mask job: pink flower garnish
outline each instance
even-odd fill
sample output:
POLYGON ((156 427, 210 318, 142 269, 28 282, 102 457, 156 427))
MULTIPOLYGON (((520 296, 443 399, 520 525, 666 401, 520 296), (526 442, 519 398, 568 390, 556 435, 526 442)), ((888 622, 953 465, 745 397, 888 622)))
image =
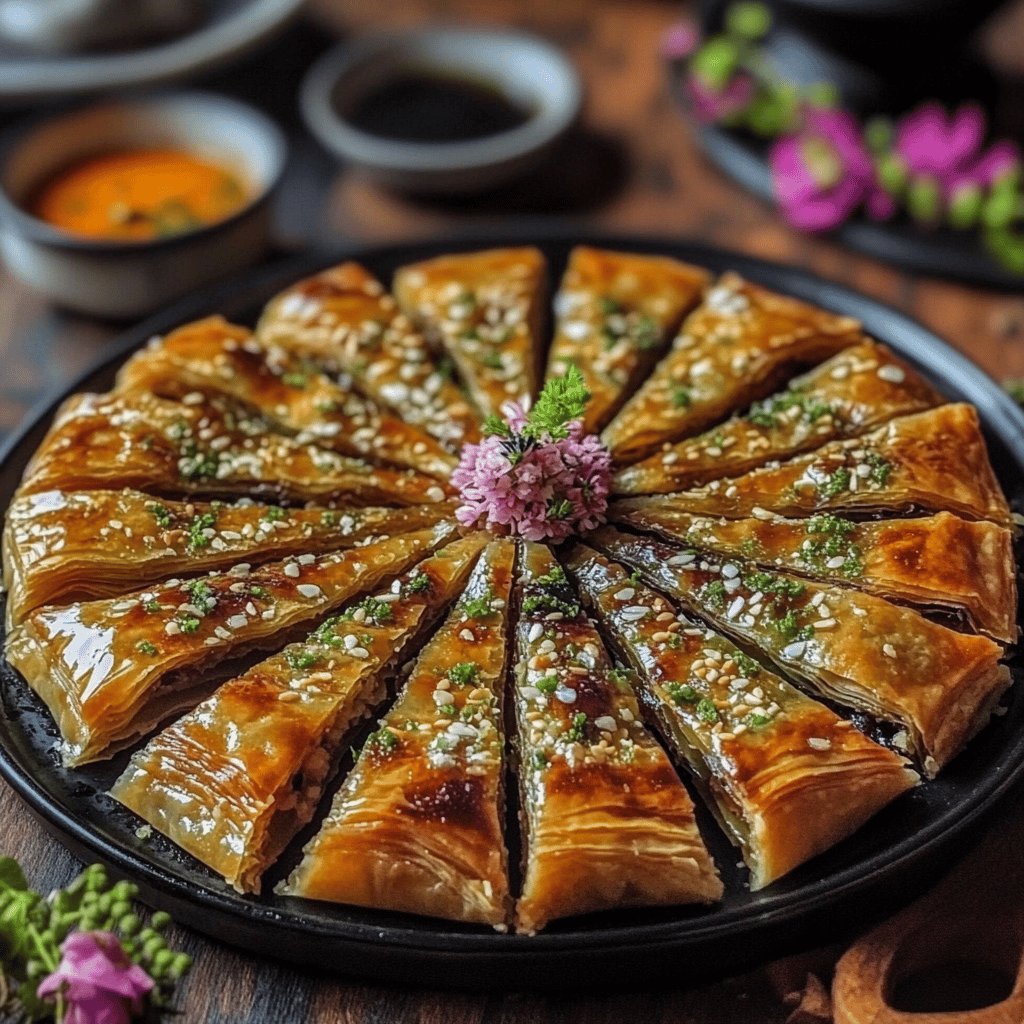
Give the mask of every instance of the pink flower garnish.
POLYGON ((522 408, 511 403, 503 409, 509 432, 485 437, 480 443, 465 445, 451 482, 459 489, 463 503, 456 511, 456 518, 466 526, 481 525, 495 534, 520 536, 530 541, 559 541, 581 531, 591 530, 603 523, 609 491, 611 460, 608 452, 596 435, 585 435, 579 419, 564 424, 565 437, 552 437, 549 432, 534 436, 523 432, 528 420, 522 408))
POLYGON ((965 104, 949 115, 939 103, 926 103, 900 120, 896 127, 894 149, 904 162, 910 177, 929 177, 935 179, 945 200, 950 200, 961 190, 975 185, 983 189, 1020 166, 1020 152, 1013 143, 1006 141, 995 144, 986 151, 982 150, 986 127, 985 113, 977 106, 965 104))
POLYGON ((663 36, 661 42, 661 52, 663 57, 669 60, 685 60, 695 53, 700 43, 700 30, 693 22, 683 21, 670 26, 663 36))
POLYGON ((36 992, 41 999, 62 994, 66 1007, 64 1024, 127 1024, 143 1010, 143 998, 154 988, 154 981, 141 967, 129 961, 116 934, 98 932, 72 932, 61 946, 63 956, 56 970, 40 983, 36 992))
MULTIPOLYGON (((802 132, 778 139, 773 145, 769 157, 776 195, 784 215, 794 226, 807 231, 827 231, 844 222, 874 189, 874 168, 856 120, 846 112, 812 107, 806 112, 802 132)), ((880 203, 876 212, 884 213, 880 203)))

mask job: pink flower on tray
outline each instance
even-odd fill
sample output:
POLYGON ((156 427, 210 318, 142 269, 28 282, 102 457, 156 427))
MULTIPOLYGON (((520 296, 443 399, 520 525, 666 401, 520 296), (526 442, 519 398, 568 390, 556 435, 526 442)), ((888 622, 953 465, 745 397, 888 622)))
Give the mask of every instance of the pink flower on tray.
POLYGON ((37 992, 40 998, 54 997, 60 992, 66 1007, 64 1024, 127 1024, 143 1011, 143 1000, 154 987, 154 981, 141 967, 129 961, 116 934, 98 932, 71 932, 61 947, 63 956, 56 970, 40 983, 37 992))
POLYGON ((550 380, 535 407, 528 413, 511 402, 503 408, 504 420, 492 416, 485 425, 485 437, 480 443, 464 445, 459 464, 452 476, 452 484, 459 489, 462 502, 455 515, 464 526, 482 526, 498 534, 519 536, 532 541, 561 541, 574 534, 595 528, 603 522, 610 487, 611 455, 595 435, 585 435, 579 417, 589 397, 578 369, 572 366, 564 377, 550 380))
POLYGON ((724 88, 717 90, 703 80, 699 75, 693 74, 687 76, 685 87, 690 106, 696 118, 703 123, 712 123, 725 120, 733 114, 747 107, 753 97, 755 90, 755 83, 748 74, 741 72, 732 77, 724 88))
POLYGON ((701 38, 699 28, 692 21, 682 21, 671 26, 665 31, 661 41, 661 55, 668 60, 685 60, 695 53, 700 44, 701 38))
MULTIPOLYGON (((786 220, 804 231, 827 231, 843 223, 875 189, 874 168, 857 123, 847 112, 812 107, 805 114, 803 127, 800 132, 782 137, 773 144, 769 157, 776 197, 786 220)), ((875 208, 878 214, 885 213, 880 205, 875 208)))
POLYGON ((1013 143, 1006 141, 995 144, 986 151, 982 149, 986 131, 985 113, 978 106, 966 104, 949 114, 939 103, 926 103, 900 120, 896 127, 894 149, 903 161, 910 176, 935 179, 946 201, 964 188, 975 186, 983 189, 1020 166, 1020 152, 1013 143))

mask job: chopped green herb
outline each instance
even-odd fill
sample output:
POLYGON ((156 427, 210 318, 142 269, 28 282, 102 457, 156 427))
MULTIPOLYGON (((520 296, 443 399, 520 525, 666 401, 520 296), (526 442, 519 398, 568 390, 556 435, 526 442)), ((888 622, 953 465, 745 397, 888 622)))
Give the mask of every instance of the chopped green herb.
POLYGON ((692 403, 692 397, 689 389, 681 386, 674 386, 671 392, 671 402, 674 408, 681 409, 689 408, 692 403))
POLYGON ((286 651, 286 661, 290 668, 297 670, 304 670, 309 668, 316 664, 320 659, 320 655, 316 652, 307 648, 300 649, 290 649, 286 651))
POLYGON ((147 505, 146 509, 154 518, 158 526, 163 529, 169 529, 173 524, 174 518, 169 509, 160 504, 153 503, 147 505))
POLYGON ((894 466, 877 452, 869 452, 867 456, 867 463, 870 468, 869 480, 873 483, 880 487, 884 487, 887 483, 894 466))
POLYGON ((336 511, 330 510, 324 510, 320 517, 321 525, 327 527, 332 527, 338 524, 339 519, 339 515, 336 511))
POLYGON ((264 521, 275 522, 280 521, 286 518, 287 514, 286 510, 279 506, 268 506, 264 512, 262 518, 264 521))
POLYGON ((697 596, 700 603, 710 611, 717 612, 724 609, 727 593, 723 580, 713 580, 703 585, 700 589, 697 596))
POLYGON ((558 688, 559 683, 557 675, 549 675, 537 681, 534 685, 543 693, 551 694, 558 688))
POLYGON ((204 612, 212 606, 216 599, 212 589, 206 579, 195 579, 184 584, 183 588, 188 594, 192 605, 204 612))
POLYGON ((301 390, 305 389, 308 385, 308 377, 306 373, 292 372, 282 374, 281 379, 282 383, 291 388, 301 390))
POLYGON ((806 587, 804 583, 784 576, 758 571, 744 573, 743 580, 744 585, 753 591, 760 591, 764 594, 771 595, 789 600, 798 598, 804 594, 806 587))
POLYGON ((752 713, 745 718, 745 722, 748 726, 756 728, 765 726, 771 722, 771 717, 761 713, 752 713))
POLYGON ((400 746, 400 741, 397 735, 388 728, 382 728, 370 734, 363 749, 373 755, 385 756, 395 751, 400 746))
POLYGON ((785 413, 795 408, 800 410, 799 418, 805 423, 812 423, 827 415, 834 415, 836 410, 831 404, 813 395, 796 388, 753 404, 746 418, 757 426, 769 428, 778 426, 785 413))
POLYGON ((143 605, 144 610, 149 613, 156 613, 162 611, 162 606, 160 602, 154 598, 145 602, 143 605))
POLYGON ((364 620, 375 625, 381 625, 390 621, 393 615, 393 610, 390 603, 373 597, 367 597, 360 600, 355 606, 345 610, 340 617, 344 621, 354 621, 356 611, 361 609, 364 613, 364 620))
POLYGON ((548 758, 545 752, 538 750, 533 752, 531 762, 534 769, 538 770, 542 770, 547 767, 549 763, 548 758))
POLYGON ((406 592, 414 594, 429 591, 431 587, 431 580, 430 576, 422 572, 417 572, 408 580, 405 586, 406 592))
POLYGON ((606 317, 622 314, 624 310, 623 304, 611 296, 603 296, 599 298, 598 303, 601 314, 606 317))
POLYGON ((631 687, 632 672, 627 669, 617 668, 613 668, 608 671, 607 676, 608 680, 617 686, 617 688, 624 691, 629 691, 631 687))
POLYGON ((564 735, 568 742, 582 742, 585 737, 585 732, 588 716, 583 712, 578 712, 573 716, 571 725, 564 735))
POLYGON ((251 584, 247 588, 247 593, 251 596, 261 599, 268 597, 268 590, 261 585, 251 584))
POLYGON ((147 640, 141 640, 136 644, 136 648, 139 652, 151 656, 157 655, 158 651, 157 647, 151 642, 147 640))
POLYGON ((579 615, 581 609, 578 603, 566 601, 548 594, 544 593, 536 595, 531 595, 524 600, 522 608, 524 615, 533 615, 539 613, 550 613, 559 612, 568 617, 573 618, 579 615))
POLYGON ((703 721, 710 724, 719 721, 719 713, 713 701, 707 698, 703 698, 696 704, 696 712, 699 718, 703 721))
POLYGON ((480 618, 493 613, 492 604, 494 597, 493 592, 489 585, 483 593, 477 597, 464 599, 459 607, 467 618, 480 618))
POLYGON ((670 682, 665 684, 664 689, 672 701, 678 705, 686 703, 692 703, 698 700, 699 694, 697 690, 690 684, 682 684, 675 682, 670 682))
POLYGON ((195 516, 187 528, 188 539, 187 546, 190 552, 198 551, 209 546, 212 539, 205 531, 214 529, 216 522, 216 514, 212 512, 206 512, 195 516))
POLYGON ((731 657, 745 677, 749 678, 755 676, 761 669, 760 664, 753 658, 741 651, 737 651, 731 654, 731 657))
POLYGON ((547 587, 556 586, 564 586, 568 584, 568 580, 563 568, 559 565, 555 565, 548 573, 540 575, 536 579, 536 583, 541 586, 547 587))
POLYGON ((475 683, 479 675, 479 666, 471 662, 462 662, 454 665, 448 670, 447 675, 450 680, 462 686, 469 685, 475 683))
POLYGON ((572 502, 567 499, 559 499, 551 498, 548 502, 548 519, 552 521, 558 521, 567 518, 571 513, 573 509, 572 502))
POLYGON ((845 467, 840 467, 831 473, 818 487, 819 492, 821 496, 828 499, 837 497, 850 489, 851 471, 845 467))
POLYGON ((199 628, 201 623, 199 618, 192 615, 185 614, 178 617, 177 621, 181 631, 187 634, 195 633, 199 628))
POLYGON ((484 367, 494 370, 500 371, 505 367, 500 354, 493 352, 488 352, 483 357, 481 361, 484 367))

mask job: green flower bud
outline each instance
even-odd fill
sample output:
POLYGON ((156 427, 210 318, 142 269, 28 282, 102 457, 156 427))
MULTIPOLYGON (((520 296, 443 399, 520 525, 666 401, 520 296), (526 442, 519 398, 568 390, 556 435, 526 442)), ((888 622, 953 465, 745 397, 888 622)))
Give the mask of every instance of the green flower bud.
POLYGON ((690 69, 702 78, 709 87, 716 90, 723 90, 736 71, 739 60, 739 52, 735 42, 724 36, 716 36, 704 43, 691 60, 690 69))
POLYGON ((151 939, 159 936, 154 928, 147 926, 140 931, 138 937, 140 941, 145 942, 151 939))
POLYGON ((765 37, 771 26, 771 12, 765 4, 748 0, 730 5, 725 16, 725 24, 728 31, 751 41, 755 41, 765 37))
POLYGON ((880 185, 892 198, 899 198, 903 193, 906 187, 908 179, 908 170, 902 158, 897 153, 885 153, 879 157, 876 163, 876 171, 880 185))
POLYGON ((176 955, 172 950, 165 948, 158 951, 153 958, 152 967, 153 971, 157 972, 155 976, 162 976, 170 970, 175 959, 176 955))
POLYGON ((870 150, 879 155, 887 153, 890 149, 893 138, 893 124, 888 118, 877 116, 868 120, 864 127, 864 138, 870 150))
POLYGON ((913 219, 921 223, 929 224, 934 223, 939 219, 941 212, 941 194, 937 181, 931 177, 921 176, 911 180, 907 190, 906 200, 908 210, 913 219))
POLYGON ((983 198, 981 189, 977 185, 968 184, 959 187, 950 200, 948 211, 948 218, 951 226, 959 230, 964 230, 974 227, 977 223, 981 213, 983 198))
POLYGON ((981 211, 981 218, 985 226, 991 229, 1002 229, 1009 226, 1013 218, 1017 203, 1017 193, 1015 187, 1008 188, 994 185, 989 194, 984 200, 981 211))
POLYGON ((170 977, 178 981, 185 976, 191 968, 193 962, 192 957, 184 953, 176 953, 169 971, 170 977))
POLYGON ((805 98, 814 106, 824 108, 832 108, 839 105, 841 97, 838 87, 834 83, 828 82, 817 82, 807 86, 804 91, 805 98))
POLYGON ((137 933, 141 926, 141 922, 137 914, 130 912, 121 917, 117 926, 120 933, 125 936, 131 936, 137 933))
POLYGON ((132 912, 132 903, 122 900, 113 901, 110 907, 110 915, 116 922, 132 912))
POLYGON ((120 881, 113 886, 110 892, 112 898, 116 901, 133 901, 138 895, 138 887, 130 882, 124 881, 120 881))
POLYGON ((160 951, 166 949, 166 944, 161 936, 157 936, 146 941, 143 945, 141 950, 143 957, 150 960, 160 951))
POLYGON ((166 929, 171 923, 171 917, 167 912, 159 911, 152 915, 151 922, 151 926, 158 931, 166 929))

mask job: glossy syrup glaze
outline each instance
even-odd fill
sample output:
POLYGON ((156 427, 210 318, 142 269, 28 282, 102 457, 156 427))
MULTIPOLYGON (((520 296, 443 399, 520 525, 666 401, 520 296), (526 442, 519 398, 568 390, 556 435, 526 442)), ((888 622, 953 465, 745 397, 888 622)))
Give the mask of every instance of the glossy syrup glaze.
POLYGON ((439 258, 400 269, 394 281, 395 295, 404 312, 437 344, 443 345, 451 357, 482 415, 499 414, 505 401, 525 404, 536 398, 539 372, 539 333, 544 283, 545 260, 538 249, 525 248, 494 250, 439 258))
POLYGON ((562 377, 571 363, 581 371, 591 396, 583 417, 587 433, 602 428, 657 359, 685 314, 697 304, 711 277, 706 271, 665 257, 610 252, 586 247, 574 248, 554 302, 557 320, 548 360, 547 377, 562 377))
POLYGON ((183 326, 150 344, 125 364, 118 377, 120 387, 144 389, 165 397, 183 400, 195 393, 205 396, 221 395, 256 411, 277 430, 308 443, 374 462, 409 468, 443 480, 449 476, 456 460, 432 437, 349 389, 344 389, 313 364, 278 346, 267 347, 248 330, 231 324, 220 317, 212 317, 183 326))
POLYGON ((346 262, 299 282, 270 300, 257 326, 257 336, 265 345, 279 347, 352 381, 361 392, 398 413, 405 421, 419 427, 456 453, 463 443, 479 440, 479 426, 476 414, 450 376, 435 359, 430 347, 382 285, 359 264, 346 262))
POLYGON ((453 515, 453 503, 405 508, 287 508, 244 500, 237 503, 173 501, 131 490, 56 491, 21 494, 9 506, 3 547, 8 621, 17 622, 39 605, 111 596, 175 575, 192 575, 229 567, 241 561, 256 564, 306 552, 322 553, 430 526, 453 515))
POLYGON ((79 394, 63 404, 51 429, 24 473, 22 494, 54 489, 83 490, 129 487, 157 494, 232 497, 240 494, 287 501, 342 502, 361 505, 378 504, 418 505, 444 501, 449 494, 439 481, 411 471, 379 467, 273 433, 265 420, 220 400, 206 400, 199 393, 180 403, 141 393, 79 394))
POLYGON ((768 394, 793 365, 818 361, 860 340, 860 326, 855 320, 830 314, 741 280, 736 274, 726 274, 706 293, 703 303, 686 320, 670 351, 601 435, 618 463, 627 464, 649 455, 663 444, 700 431, 750 401, 768 394))
POLYGON ((150 730, 170 712, 159 698, 174 695, 159 692, 160 685, 184 670, 192 670, 192 683, 204 683, 204 671, 225 658, 274 642, 335 607, 427 552, 451 533, 450 525, 391 538, 355 549, 319 556, 305 554, 253 569, 245 563, 221 573, 184 582, 173 580, 122 597, 36 611, 8 635, 7 657, 47 703, 62 729, 65 761, 77 764, 105 757, 150 730))
POLYGON ((648 459, 620 470, 613 479, 613 490, 622 494, 666 493, 701 484, 712 479, 735 476, 772 461, 790 457, 833 440, 858 436, 895 417, 916 413, 941 403, 942 399, 911 367, 876 342, 865 340, 837 354, 808 373, 791 381, 784 390, 754 403, 749 409, 697 436, 680 441, 648 459))
POLYGON ((485 551, 459 603, 416 661, 397 701, 368 740, 353 771, 338 794, 320 831, 306 848, 304 858, 282 891, 291 895, 400 910, 504 928, 509 912, 509 891, 502 828, 503 737, 502 710, 510 592, 516 548, 512 541, 496 540, 485 551))
POLYGON ((349 602, 341 612, 324 620, 310 635, 227 682, 189 714, 154 737, 133 759, 111 792, 116 798, 243 891, 258 891, 260 876, 305 823, 310 820, 328 779, 336 769, 340 744, 352 725, 378 705, 405 649, 425 631, 461 589, 486 539, 478 535, 451 543, 372 596, 349 602))
POLYGON ((643 725, 637 699, 625 674, 614 669, 596 629, 587 619, 559 563, 545 546, 527 543, 519 593, 520 617, 516 627, 516 667, 514 700, 525 850, 525 877, 516 915, 518 929, 533 932, 551 919, 618 906, 709 902, 721 896, 722 887, 696 827, 691 801, 663 750, 643 725))
POLYGON ((594 535, 594 546, 640 572, 645 581, 680 600, 685 607, 733 637, 756 646, 785 671, 828 697, 877 717, 897 721, 903 726, 896 745, 922 760, 931 775, 948 760, 986 719, 1011 677, 1000 661, 1003 649, 985 637, 962 635, 928 620, 916 612, 874 596, 758 568, 741 560, 728 560, 603 528, 594 535))
POLYGON ((718 810, 719 821, 739 846, 751 871, 752 888, 761 888, 861 826, 873 813, 919 780, 902 758, 871 741, 831 710, 801 693, 719 634, 680 613, 663 597, 633 578, 619 565, 581 544, 567 561, 583 598, 634 672, 636 684, 679 754, 689 763, 718 810))

